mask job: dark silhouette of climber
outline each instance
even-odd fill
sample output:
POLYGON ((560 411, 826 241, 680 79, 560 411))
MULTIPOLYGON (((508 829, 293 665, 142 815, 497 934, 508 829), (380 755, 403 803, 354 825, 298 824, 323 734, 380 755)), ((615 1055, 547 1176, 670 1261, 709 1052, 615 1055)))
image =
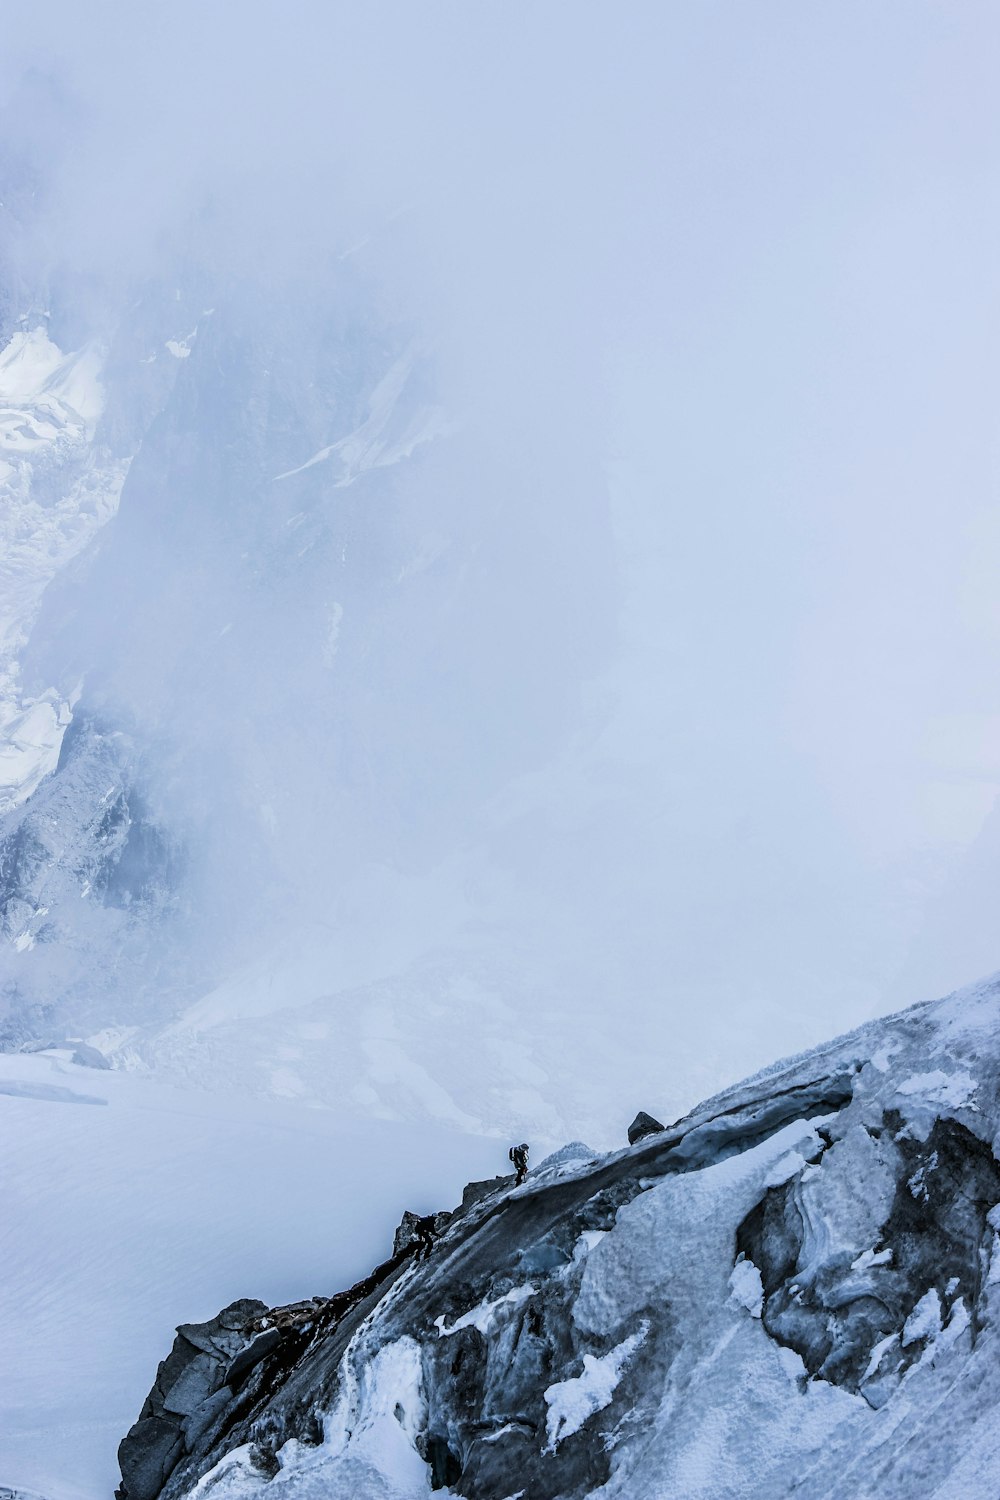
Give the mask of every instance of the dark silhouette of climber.
POLYGON ((435 1215, 431 1214, 417 1219, 413 1226, 413 1231, 416 1237, 415 1242, 415 1259, 428 1258, 434 1246, 436 1231, 435 1215))
POLYGON ((527 1143, 522 1144, 511 1147, 509 1151, 509 1159, 515 1167, 515 1186, 521 1185, 526 1180, 528 1169, 528 1157, 529 1147, 527 1143))

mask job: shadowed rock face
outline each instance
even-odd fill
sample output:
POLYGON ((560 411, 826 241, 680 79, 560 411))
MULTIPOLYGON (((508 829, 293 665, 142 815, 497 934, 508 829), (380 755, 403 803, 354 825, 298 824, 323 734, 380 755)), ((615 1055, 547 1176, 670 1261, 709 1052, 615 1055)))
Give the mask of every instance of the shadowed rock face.
POLYGON ((390 1258, 350 1291, 283 1309, 222 1314, 219 1323, 183 1329, 138 1422, 121 1446, 122 1500, 181 1497, 225 1457, 223 1494, 240 1496, 270 1477, 281 1500, 309 1451, 308 1494, 369 1500, 446 1488, 471 1500, 577 1500, 593 1492, 646 1500, 653 1474, 662 1494, 722 1494, 736 1464, 748 1497, 857 1500, 856 1456, 866 1441, 877 1451, 879 1493, 889 1500, 913 1500, 925 1420, 938 1422, 932 1460, 943 1474, 966 1457, 949 1426, 966 1368, 977 1400, 1000 1383, 976 1358, 980 1341, 994 1338, 990 1285, 1000 1280, 1000 1169, 990 1145, 1000 1123, 1000 1058, 958 1045, 945 1056, 922 1007, 724 1095, 617 1154, 595 1159, 582 1147, 552 1158, 515 1189, 508 1178, 476 1185, 441 1228, 430 1258, 417 1261, 405 1219, 390 1258), (403 1444, 414 1478, 380 1475, 379 1456, 403 1444), (696 1490, 684 1454, 704 1421, 713 1437, 699 1453, 696 1490), (869 1430, 882 1408, 895 1400, 899 1417, 869 1430), (897 1051, 898 1066, 864 1059, 897 1051), (926 1389, 926 1416, 913 1394, 926 1389))
POLYGON ((834 1143, 814 1170, 770 1191, 738 1227, 737 1250, 759 1268, 764 1292, 763 1323, 773 1338, 798 1352, 810 1374, 865 1395, 872 1405, 883 1405, 889 1389, 961 1307, 974 1318, 992 1233, 986 1215, 1000 1199, 1000 1167, 989 1148, 956 1120, 937 1119, 924 1141, 913 1138, 898 1111, 888 1111, 880 1128, 834 1143), (827 1202, 841 1184, 845 1193, 872 1187, 884 1203, 887 1182, 892 1184, 888 1211, 876 1230, 878 1243, 857 1257, 835 1241, 819 1245, 815 1225, 828 1226, 827 1202), (908 1318, 926 1298, 927 1317, 904 1333, 908 1318), (824 1173, 842 1184, 824 1182, 824 1173))
POLYGON ((119 1451, 123 1482, 118 1492, 132 1500, 155 1500, 182 1456, 218 1432, 233 1401, 237 1382, 227 1383, 227 1373, 247 1347, 255 1320, 267 1311, 265 1304, 244 1298, 230 1305, 208 1324, 180 1326, 170 1355, 160 1364, 155 1381, 137 1421, 119 1451))

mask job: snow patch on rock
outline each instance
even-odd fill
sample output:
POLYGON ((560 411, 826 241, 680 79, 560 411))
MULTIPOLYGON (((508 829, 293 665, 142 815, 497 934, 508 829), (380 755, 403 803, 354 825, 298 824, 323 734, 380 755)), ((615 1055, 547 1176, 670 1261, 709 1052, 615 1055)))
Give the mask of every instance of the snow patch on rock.
POLYGON ((592 1415, 606 1407, 611 1401, 626 1365, 646 1338, 649 1324, 644 1323, 639 1329, 602 1357, 584 1353, 582 1374, 554 1384, 545 1390, 544 1398, 548 1406, 547 1439, 549 1451, 554 1451, 563 1440, 577 1432, 592 1415))

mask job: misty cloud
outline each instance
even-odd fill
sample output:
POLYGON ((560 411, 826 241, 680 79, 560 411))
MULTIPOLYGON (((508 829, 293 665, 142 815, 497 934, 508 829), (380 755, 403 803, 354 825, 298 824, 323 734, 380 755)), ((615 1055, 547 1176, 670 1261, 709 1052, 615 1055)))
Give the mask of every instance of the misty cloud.
POLYGON ((7 174, 5 335, 41 314, 60 349, 101 345, 110 404, 98 438, 131 464, 117 517, 47 595, 23 661, 32 693, 85 683, 85 709, 138 741, 145 808, 185 847, 188 997, 297 934, 308 957, 287 984, 289 1006, 327 996, 349 1033, 364 985, 388 983, 402 1012, 455 985, 441 1028, 478 1024, 464 981, 536 1045, 539 1095, 577 1120, 579 1078, 639 1035, 668 1109, 789 1047, 994 967, 988 917, 997 870, 995 495, 996 114, 989 61, 998 23, 984 6, 843 5, 831 10, 576 6, 104 6, 9 20, 2 72, 7 174), (374 393, 409 358, 391 427, 372 417, 374 393), (352 470, 315 455, 376 444, 387 461, 352 470), (559 1074, 566 1030, 581 1032, 569 1086, 559 1074))

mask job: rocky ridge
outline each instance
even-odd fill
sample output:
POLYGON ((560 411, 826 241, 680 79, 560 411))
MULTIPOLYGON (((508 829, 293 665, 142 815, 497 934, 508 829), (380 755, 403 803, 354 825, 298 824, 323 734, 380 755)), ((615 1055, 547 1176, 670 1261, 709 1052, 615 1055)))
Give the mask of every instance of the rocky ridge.
POLYGON ((122 1500, 280 1492, 393 1500, 437 1489, 479 1500, 552 1500, 589 1495, 807 1497, 976 1496, 998 1471, 992 1419, 1000 1392, 996 1283, 1000 1280, 1000 1025, 1000 980, 872 1025, 712 1099, 669 1128, 642 1129, 628 1149, 598 1158, 578 1144, 549 1159, 518 1189, 507 1178, 472 1186, 453 1214, 441 1217, 432 1255, 418 1260, 404 1220, 391 1257, 350 1290, 271 1311, 256 1303, 235 1303, 207 1325, 182 1327, 140 1417, 121 1446, 122 1500))

